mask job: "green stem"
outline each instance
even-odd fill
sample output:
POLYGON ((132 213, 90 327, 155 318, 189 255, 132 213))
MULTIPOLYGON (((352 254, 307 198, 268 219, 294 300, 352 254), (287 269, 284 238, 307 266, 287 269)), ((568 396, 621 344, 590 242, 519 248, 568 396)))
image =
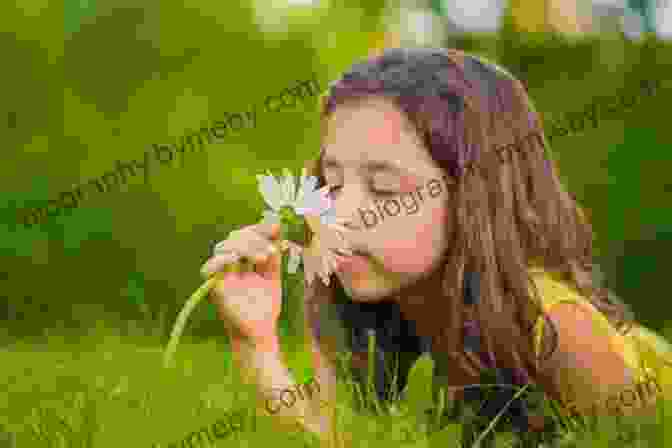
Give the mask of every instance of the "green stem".
MULTIPOLYGON (((166 348, 163 357, 163 363, 164 367, 174 366, 174 355, 181 336, 186 325, 186 321, 191 313, 200 302, 207 296, 212 288, 220 278, 221 272, 213 275, 207 280, 191 295, 182 308, 174 325, 166 348)), ((225 266, 224 272, 240 272, 241 267, 241 263, 250 263, 250 261, 241 261, 225 266)), ((282 241, 277 241, 273 243, 281 252, 283 250, 282 241)))
POLYGON ((163 362, 164 367, 173 366, 174 356, 181 335, 186 325, 187 318, 202 299, 207 296, 210 290, 214 285, 218 279, 214 276, 203 283, 191 296, 186 302, 179 314, 171 333, 167 347, 164 352, 163 362))

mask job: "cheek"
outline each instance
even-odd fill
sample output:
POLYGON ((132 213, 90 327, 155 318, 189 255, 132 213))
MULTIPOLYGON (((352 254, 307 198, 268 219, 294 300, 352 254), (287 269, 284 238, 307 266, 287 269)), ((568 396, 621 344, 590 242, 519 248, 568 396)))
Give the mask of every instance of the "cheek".
POLYGON ((444 207, 426 207, 422 214, 400 218, 398 223, 403 225, 394 232, 394 236, 390 238, 379 253, 386 271, 402 273, 422 273, 428 270, 441 256, 445 247, 445 226, 446 212, 444 207))

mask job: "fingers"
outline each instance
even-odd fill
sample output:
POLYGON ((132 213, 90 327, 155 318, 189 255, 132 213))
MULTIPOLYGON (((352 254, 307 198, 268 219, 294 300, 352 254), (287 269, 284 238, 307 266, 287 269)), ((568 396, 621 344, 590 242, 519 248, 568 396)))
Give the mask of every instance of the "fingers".
POLYGON ((255 232, 260 236, 267 239, 272 240, 276 240, 280 235, 280 224, 275 223, 271 224, 265 223, 260 223, 253 225, 246 228, 255 232))
POLYGON ((202 277, 206 279, 219 272, 225 272, 234 270, 232 265, 239 263, 238 269, 241 273, 254 271, 259 273, 264 272, 270 268, 275 270, 275 264, 268 265, 271 254, 257 253, 253 255, 242 256, 236 252, 226 253, 227 254, 213 256, 203 265, 200 272, 202 277))
POLYGON ((238 254, 234 252, 226 254, 218 255, 213 257, 208 260, 202 267, 200 272, 202 277, 206 279, 212 275, 216 273, 224 270, 227 265, 237 262, 241 258, 238 254))
POLYGON ((278 275, 281 270, 282 266, 282 259, 278 251, 268 254, 262 255, 264 258, 260 260, 256 263, 254 267, 254 271, 261 276, 267 279, 272 279, 278 275))
POLYGON ((230 253, 235 253, 235 250, 231 247, 230 241, 226 240, 222 241, 220 241, 213 249, 213 256, 220 255, 224 255, 230 253))
MULTIPOLYGON (((242 271, 254 271, 260 273, 267 273, 272 275, 280 269, 281 261, 278 249, 265 237, 248 227, 244 229, 233 231, 228 239, 217 243, 213 252, 213 256, 204 264, 201 270, 201 274, 205 279, 217 272, 225 271, 228 265, 241 262, 243 267, 242 271)), ((272 236, 280 229, 267 228, 262 230, 272 236)))
POLYGON ((259 224, 241 229, 232 231, 227 239, 218 243, 215 247, 216 252, 222 252, 233 249, 244 255, 253 256, 255 252, 259 252, 271 250, 270 248, 275 246, 271 243, 280 236, 280 226, 277 224, 259 224))
POLYGON ((228 239, 217 243, 213 251, 213 256, 225 255, 229 253, 237 252, 242 258, 253 259, 256 257, 259 261, 262 261, 261 254, 274 254, 279 251, 270 240, 249 229, 244 229, 240 231, 234 231, 228 239))
POLYGON ((227 239, 217 243, 213 249, 213 256, 201 267, 201 274, 204 278, 208 278, 215 273, 227 270, 227 266, 236 263, 241 263, 241 272, 253 271, 265 276, 273 276, 280 270, 281 266, 280 252, 273 242, 278 240, 281 235, 279 224, 260 223, 232 231, 227 239))

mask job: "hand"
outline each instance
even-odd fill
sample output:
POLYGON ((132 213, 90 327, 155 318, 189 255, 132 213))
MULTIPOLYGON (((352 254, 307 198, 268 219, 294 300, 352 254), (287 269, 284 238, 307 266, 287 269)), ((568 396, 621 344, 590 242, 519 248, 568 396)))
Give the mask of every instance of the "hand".
POLYGON ((232 337, 241 337, 254 344, 276 336, 277 322, 281 309, 282 292, 281 287, 282 245, 280 239, 280 224, 256 224, 231 232, 228 238, 218 243, 215 247, 213 256, 202 266, 201 274, 205 279, 215 274, 218 280, 211 291, 208 300, 217 307, 217 317, 228 325, 232 333, 232 337))

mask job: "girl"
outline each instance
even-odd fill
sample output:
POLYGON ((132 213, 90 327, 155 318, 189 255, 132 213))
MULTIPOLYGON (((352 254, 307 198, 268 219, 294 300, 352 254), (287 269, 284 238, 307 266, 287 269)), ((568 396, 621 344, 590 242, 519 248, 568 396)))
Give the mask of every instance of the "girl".
MULTIPOLYGON (((324 106, 324 143, 318 160, 309 167, 321 186, 329 185, 337 217, 347 219, 354 256, 342 258, 329 287, 316 280, 305 289, 305 313, 321 402, 334 402, 337 353, 345 348, 353 352, 352 370, 362 370, 367 335, 376 335, 379 368, 396 363, 399 387, 403 390, 410 367, 422 352, 429 351, 435 362, 434 385, 453 399, 470 399, 465 386, 478 383, 483 369, 496 369, 498 381, 512 385, 537 384, 550 397, 572 405, 575 412, 587 412, 618 391, 648 378, 632 338, 626 336, 628 310, 592 282, 592 231, 585 215, 563 186, 548 152, 541 122, 520 82, 497 66, 456 50, 394 49, 355 66, 332 86, 324 106)), ((244 257, 255 262, 254 272, 227 273, 210 295, 229 330, 237 361, 250 373, 262 393, 294 387, 278 348, 277 319, 280 312, 280 257, 268 244, 279 237, 279 226, 262 223, 231 233, 201 270, 205 277, 244 257)), ((276 414, 295 419, 330 443, 332 407, 301 400, 276 414)), ((519 430, 532 429, 521 404, 510 412, 519 430)), ((390 379, 382 374, 375 382, 380 399, 388 398, 390 379)), ((509 400, 490 401, 485 412, 492 416, 509 400)))

